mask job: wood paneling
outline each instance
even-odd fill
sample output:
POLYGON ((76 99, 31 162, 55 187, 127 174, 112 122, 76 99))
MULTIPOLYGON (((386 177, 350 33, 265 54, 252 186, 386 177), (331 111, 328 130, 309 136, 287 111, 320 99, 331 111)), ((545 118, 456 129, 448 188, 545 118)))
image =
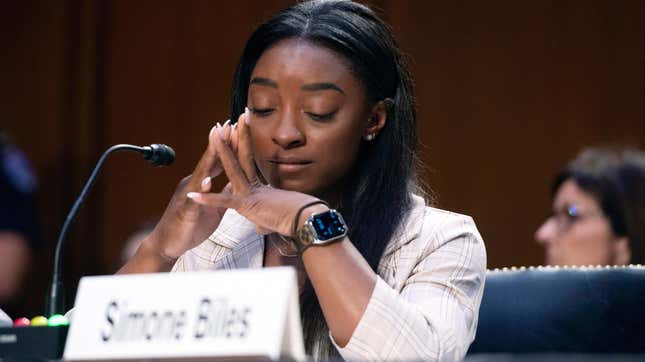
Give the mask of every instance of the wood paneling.
POLYGON ((443 207, 473 215, 486 242, 490 266, 538 264, 542 262, 542 250, 533 242, 532 235, 550 209, 549 189, 552 176, 583 146, 601 144, 627 144, 645 147, 644 32, 645 7, 643 2, 564 1, 426 2, 421 1, 393 7, 391 19, 401 43, 411 56, 413 73, 416 77, 421 140, 427 146, 425 159, 432 170, 427 179, 439 195, 439 203, 443 207))

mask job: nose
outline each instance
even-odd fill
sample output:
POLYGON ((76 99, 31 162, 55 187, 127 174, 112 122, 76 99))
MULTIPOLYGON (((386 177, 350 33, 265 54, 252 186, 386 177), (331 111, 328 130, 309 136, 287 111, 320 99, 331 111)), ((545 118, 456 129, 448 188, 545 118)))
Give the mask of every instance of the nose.
POLYGON ((299 116, 298 112, 292 111, 283 113, 281 118, 277 123, 273 131, 272 139, 274 143, 285 149, 290 149, 304 144, 306 139, 304 134, 301 129, 299 116))
POLYGON ((534 235, 535 240, 540 244, 545 245, 549 244, 554 238, 556 234, 556 226, 554 221, 552 218, 548 218, 536 231, 534 235))

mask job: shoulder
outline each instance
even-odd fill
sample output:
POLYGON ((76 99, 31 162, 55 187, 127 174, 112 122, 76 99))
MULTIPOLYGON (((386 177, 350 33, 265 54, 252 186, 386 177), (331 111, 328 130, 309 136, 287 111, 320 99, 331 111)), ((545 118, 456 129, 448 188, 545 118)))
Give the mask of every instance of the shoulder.
POLYGON ((0 174, 4 180, 6 178, 6 185, 12 189, 12 190, 24 195, 32 194, 35 190, 37 184, 36 177, 31 166, 24 153, 19 149, 13 146, 9 145, 0 150, 0 174))
POLYGON ((406 246, 413 246, 417 248, 430 249, 437 249, 452 241, 467 238, 483 246, 483 241, 472 217, 465 215, 433 207, 426 205, 425 199, 413 194, 413 199, 412 206, 391 241, 386 250, 393 251, 398 248, 406 246))
POLYGON ((423 219, 421 221, 420 231, 416 240, 412 243, 414 248, 419 251, 419 259, 451 259, 462 268, 477 270, 481 272, 485 271, 486 265, 486 252, 483 239, 476 226, 475 222, 472 217, 454 212, 426 206, 423 219))
MULTIPOLYGON (((392 240, 378 266, 378 275, 396 292, 402 294, 409 300, 415 299, 417 303, 432 305, 431 300, 437 296, 448 297, 459 297, 458 305, 471 312, 478 309, 485 281, 486 267, 486 252, 483 240, 472 217, 465 215, 428 206, 419 198, 415 198, 415 205, 411 210, 401 228, 401 232, 392 240)), ((447 304, 441 303, 434 309, 441 310, 447 304)))
POLYGON ((438 248, 454 240, 466 238, 483 245, 483 240, 472 217, 454 212, 449 211, 432 207, 425 207, 423 218, 419 220, 420 226, 419 239, 424 240, 430 248, 438 248))
POLYGON ((414 196, 413 205, 398 231, 390 242, 383 257, 380 267, 384 269, 395 267, 401 272, 405 270, 411 272, 413 268, 429 263, 433 264, 437 263, 447 266, 454 264, 481 272, 485 271, 486 265, 486 253, 483 239, 478 230, 472 217, 426 205, 422 198, 414 196))

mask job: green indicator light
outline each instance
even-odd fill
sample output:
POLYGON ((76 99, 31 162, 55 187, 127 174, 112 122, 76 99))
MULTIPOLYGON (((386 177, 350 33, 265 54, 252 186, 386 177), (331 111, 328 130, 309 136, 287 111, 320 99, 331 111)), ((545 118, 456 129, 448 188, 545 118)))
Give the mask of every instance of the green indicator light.
POLYGON ((54 314, 49 318, 48 323, 49 326, 62 326, 69 325, 69 320, 65 316, 58 314, 54 314))

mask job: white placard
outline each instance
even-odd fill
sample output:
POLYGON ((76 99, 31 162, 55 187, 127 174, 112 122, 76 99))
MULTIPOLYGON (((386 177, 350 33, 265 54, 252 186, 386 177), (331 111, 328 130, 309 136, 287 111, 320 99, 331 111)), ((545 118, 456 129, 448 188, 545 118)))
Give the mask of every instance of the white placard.
POLYGON ((64 360, 86 360, 189 359, 242 357, 246 359, 305 359, 300 320, 296 271, 289 267, 224 271, 83 277, 80 281, 71 325, 64 352, 64 360))

